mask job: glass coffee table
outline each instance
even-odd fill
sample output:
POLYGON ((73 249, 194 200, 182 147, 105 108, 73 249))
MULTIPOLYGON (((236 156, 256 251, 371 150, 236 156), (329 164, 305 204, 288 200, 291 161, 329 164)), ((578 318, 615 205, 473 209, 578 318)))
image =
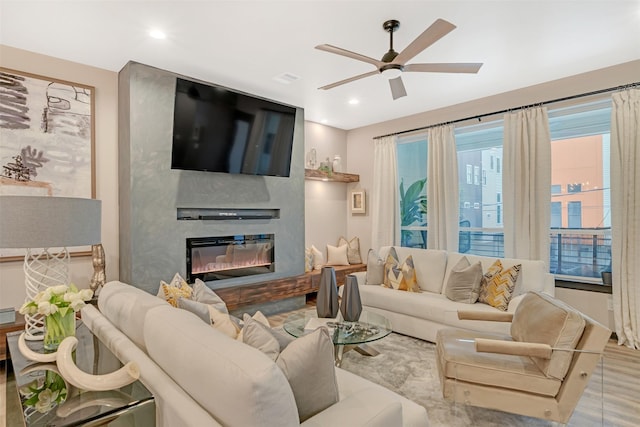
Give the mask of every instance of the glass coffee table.
POLYGON ((349 322, 342 320, 340 315, 335 319, 319 319, 315 310, 309 310, 289 316, 285 321, 283 327, 285 331, 296 338, 311 332, 321 326, 328 326, 334 345, 334 354, 336 366, 341 366, 342 357, 345 350, 355 349, 361 354, 374 357, 379 352, 365 344, 384 338, 392 332, 391 324, 389 320, 383 316, 373 312, 363 311, 358 321, 354 322, 349 322))

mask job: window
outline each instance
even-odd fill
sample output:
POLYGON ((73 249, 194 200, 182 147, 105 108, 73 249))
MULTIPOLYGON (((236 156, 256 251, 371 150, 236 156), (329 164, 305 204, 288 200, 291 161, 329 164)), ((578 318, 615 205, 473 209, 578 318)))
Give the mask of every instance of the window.
POLYGON ((466 183, 468 184, 472 184, 472 165, 467 164, 466 167, 466 183))
POLYGON ((483 185, 487 185, 487 174, 486 170, 484 170, 482 171, 483 179, 483 185))
POLYGON ((499 158, 497 159, 496 160, 496 171, 497 173, 501 173, 501 159, 499 158))
POLYGON ((499 204, 496 208, 497 218, 496 217, 496 222, 497 224, 501 224, 502 223, 501 218, 501 207, 499 204))
POLYGON ((568 228, 573 228, 577 229, 582 227, 582 202, 578 201, 569 201, 568 204, 568 228))
POLYGON ((427 224, 426 211, 427 207, 426 188, 427 164, 427 139, 423 135, 416 137, 399 138, 397 148, 400 213, 401 241, 402 246, 426 248, 427 224), (415 193, 415 189, 420 190, 415 193))
POLYGON ((562 226, 562 203, 560 202, 551 202, 551 225, 550 223, 551 228, 561 228, 562 226))
POLYGON ((552 144, 552 182, 567 183, 566 193, 562 192, 561 184, 551 185, 551 248, 550 271, 563 280, 575 280, 600 284, 601 271, 610 268, 611 258, 610 188, 609 165, 610 98, 599 101, 568 107, 549 110, 549 121, 552 144))
POLYGON ((480 184, 479 180, 480 170, 479 166, 474 166, 474 185, 478 185, 480 184))

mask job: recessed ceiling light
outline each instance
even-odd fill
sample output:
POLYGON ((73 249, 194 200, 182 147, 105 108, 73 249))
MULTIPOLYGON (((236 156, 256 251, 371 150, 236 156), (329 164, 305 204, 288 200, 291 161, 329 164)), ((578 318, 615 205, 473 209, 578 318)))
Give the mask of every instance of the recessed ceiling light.
POLYGON ((351 99, 347 102, 351 105, 355 105, 359 104, 360 101, 358 99, 352 98, 354 99, 351 99))
POLYGON ((166 34, 162 31, 158 29, 153 29, 149 31, 149 35, 153 38, 158 39, 166 39, 166 34))
POLYGON ((274 80, 284 84, 289 84, 300 79, 300 77, 292 73, 286 72, 282 74, 274 77, 274 80))

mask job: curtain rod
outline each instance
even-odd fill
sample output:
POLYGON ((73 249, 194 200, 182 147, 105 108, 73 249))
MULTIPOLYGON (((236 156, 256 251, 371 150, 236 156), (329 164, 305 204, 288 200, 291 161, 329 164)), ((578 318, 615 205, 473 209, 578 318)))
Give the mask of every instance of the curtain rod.
POLYGON ((632 83, 585 93, 555 99, 522 106, 502 110, 454 120, 416 128, 373 137, 374 140, 386 137, 400 135, 419 131, 447 124, 453 124, 465 121, 478 119, 499 114, 504 114, 515 110, 524 109, 580 98, 590 96, 632 88, 640 85, 640 81, 632 83))

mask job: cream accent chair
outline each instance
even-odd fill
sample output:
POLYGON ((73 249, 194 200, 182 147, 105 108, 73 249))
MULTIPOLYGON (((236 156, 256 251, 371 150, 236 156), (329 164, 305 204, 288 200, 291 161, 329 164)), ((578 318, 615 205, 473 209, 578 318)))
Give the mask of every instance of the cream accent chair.
POLYGON ((562 302, 543 293, 531 292, 524 297, 514 313, 496 313, 458 312, 459 318, 469 320, 487 320, 511 322, 510 336, 501 334, 454 329, 444 329, 439 331, 436 338, 438 366, 443 394, 446 399, 467 404, 564 423, 568 422, 591 376, 601 357, 611 333, 609 329, 562 302))

